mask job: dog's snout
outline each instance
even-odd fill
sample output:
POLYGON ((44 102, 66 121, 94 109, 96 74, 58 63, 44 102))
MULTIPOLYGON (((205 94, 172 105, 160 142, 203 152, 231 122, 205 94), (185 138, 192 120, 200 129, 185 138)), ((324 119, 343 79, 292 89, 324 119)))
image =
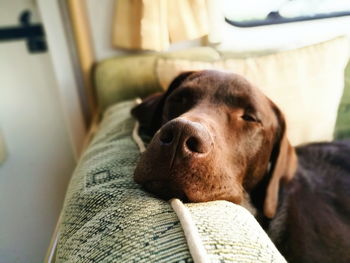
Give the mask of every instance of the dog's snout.
POLYGON ((204 154, 209 152, 213 144, 211 137, 206 127, 205 128, 202 124, 185 119, 180 118, 175 120, 171 121, 164 126, 160 131, 159 137, 160 145, 164 147, 171 147, 172 150, 176 150, 178 155, 180 153, 188 155, 189 154, 204 154))

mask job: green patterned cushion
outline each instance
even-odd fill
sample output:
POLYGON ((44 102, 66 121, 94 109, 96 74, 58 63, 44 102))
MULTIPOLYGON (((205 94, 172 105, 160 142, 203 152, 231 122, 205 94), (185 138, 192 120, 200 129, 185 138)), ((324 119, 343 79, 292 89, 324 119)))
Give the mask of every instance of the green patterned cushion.
MULTIPOLYGON (((59 236, 56 254, 56 262, 193 262, 182 227, 176 214, 168 203, 158 199, 144 191, 132 179, 133 171, 139 155, 139 150, 131 135, 135 122, 131 117, 129 112, 134 103, 130 101, 117 104, 106 111, 99 130, 89 147, 83 155, 72 178, 66 197, 61 223, 59 227, 59 236)), ((186 205, 198 230, 200 238, 199 243, 203 244, 207 253, 207 259, 211 262, 286 262, 251 214, 242 207, 223 201, 212 202, 186 205)))

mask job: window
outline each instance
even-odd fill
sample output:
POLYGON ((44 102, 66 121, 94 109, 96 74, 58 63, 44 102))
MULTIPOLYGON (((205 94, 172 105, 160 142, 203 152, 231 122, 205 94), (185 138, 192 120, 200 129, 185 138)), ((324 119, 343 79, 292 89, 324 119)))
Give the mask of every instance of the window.
POLYGON ((262 0, 224 0, 223 4, 224 8, 225 21, 237 27, 249 27, 294 22, 343 16, 350 15, 350 0, 262 0))

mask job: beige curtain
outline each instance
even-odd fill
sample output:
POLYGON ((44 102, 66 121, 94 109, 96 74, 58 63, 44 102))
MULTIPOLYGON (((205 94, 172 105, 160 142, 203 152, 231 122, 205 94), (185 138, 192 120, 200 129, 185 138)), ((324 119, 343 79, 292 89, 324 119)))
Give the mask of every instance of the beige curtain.
POLYGON ((114 46, 118 48, 145 50, 154 50, 159 51, 166 50, 171 43, 199 38, 208 34, 208 13, 206 0, 116 0, 112 40, 114 46))

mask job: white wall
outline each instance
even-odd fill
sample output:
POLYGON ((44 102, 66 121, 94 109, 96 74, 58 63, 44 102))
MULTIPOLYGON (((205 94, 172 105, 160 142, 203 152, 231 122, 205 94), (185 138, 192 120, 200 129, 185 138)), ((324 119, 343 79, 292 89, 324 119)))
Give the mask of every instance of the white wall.
MULTIPOLYGON (((68 182, 75 165, 73 151, 64 120, 59 91, 49 53, 29 54, 23 41, 15 41, 13 42, 0 42, 0 127, 5 141, 7 153, 5 162, 0 165, 0 262, 17 262, 21 263, 42 262, 44 258, 61 207, 68 182)), ((28 0, 1 0, 0 7, 0 27, 17 24, 18 13, 27 7, 37 13, 34 1, 28 0)), ((39 21, 39 16, 35 15, 35 20, 39 21)))
POLYGON ((111 40, 112 28, 112 21, 114 4, 115 0, 105 0, 101 1, 91 0, 86 0, 87 12, 90 24, 92 36, 93 46, 95 50, 95 55, 97 60, 98 60, 120 54, 123 52, 119 52, 112 48, 111 40))

